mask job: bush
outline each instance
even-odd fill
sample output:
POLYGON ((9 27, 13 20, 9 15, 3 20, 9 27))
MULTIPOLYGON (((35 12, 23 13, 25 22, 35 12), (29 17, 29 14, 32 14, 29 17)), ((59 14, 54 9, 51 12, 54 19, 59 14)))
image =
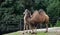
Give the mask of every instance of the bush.
POLYGON ((60 21, 58 19, 57 22, 55 26, 58 27, 60 27, 60 21))

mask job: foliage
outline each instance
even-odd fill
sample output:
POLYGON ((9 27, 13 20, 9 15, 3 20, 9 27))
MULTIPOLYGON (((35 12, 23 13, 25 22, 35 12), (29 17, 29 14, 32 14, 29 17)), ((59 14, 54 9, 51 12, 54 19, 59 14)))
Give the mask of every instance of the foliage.
POLYGON ((55 26, 58 27, 60 27, 60 21, 58 20, 55 26))
POLYGON ((47 8, 47 12, 49 14, 49 16, 51 16, 51 17, 59 17, 59 13, 60 13, 59 11, 60 11, 60 1, 59 0, 54 0, 53 2, 50 0, 49 2, 51 3, 49 3, 47 8), (50 1, 51 1, 51 2, 50 1))
POLYGON ((11 19, 12 21, 12 18, 10 17, 12 17, 17 20, 19 19, 16 19, 21 17, 17 17, 21 15, 22 15, 24 11, 26 8, 30 10, 31 11, 33 11, 37 9, 38 10, 41 8, 45 10, 49 16, 55 17, 59 16, 60 11, 59 13, 60 9, 60 1, 58 0, 1 0, 0 5, 0 19, 1 21, 5 21, 9 19, 10 20, 11 19))

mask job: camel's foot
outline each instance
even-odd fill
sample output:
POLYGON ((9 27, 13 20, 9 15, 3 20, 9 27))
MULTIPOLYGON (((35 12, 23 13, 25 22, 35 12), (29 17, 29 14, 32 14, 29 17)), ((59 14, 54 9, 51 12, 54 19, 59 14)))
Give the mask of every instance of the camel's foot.
POLYGON ((24 30, 22 34, 25 34, 26 32, 24 30))
POLYGON ((28 31, 25 32, 28 33, 28 31))
POLYGON ((25 32, 21 33, 24 34, 24 33, 25 32))
POLYGON ((28 31, 24 31, 23 34, 28 33, 28 31))
POLYGON ((31 34, 37 34, 37 32, 31 32, 31 34))
POLYGON ((33 31, 29 31, 29 33, 33 34, 37 34, 37 32, 33 31))
POLYGON ((31 33, 31 31, 28 32, 31 33))

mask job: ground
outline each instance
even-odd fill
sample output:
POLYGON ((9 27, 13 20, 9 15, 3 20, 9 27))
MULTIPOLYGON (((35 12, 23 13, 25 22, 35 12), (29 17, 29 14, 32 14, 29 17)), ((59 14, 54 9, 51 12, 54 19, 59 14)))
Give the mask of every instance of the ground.
MULTIPOLYGON (((37 29, 37 34, 33 34, 27 33, 23 34, 25 35, 60 35, 60 27, 52 27, 54 28, 49 28, 48 33, 43 32, 46 30, 44 29, 37 29)), ((18 31, 16 32, 5 34, 2 35, 24 35, 22 34, 24 32, 22 31, 18 31)))
MULTIPOLYGON (((37 32, 37 34, 35 34, 25 33, 24 35, 60 35, 60 32, 50 32, 46 33, 42 32, 37 32)), ((13 32, 15 33, 3 34, 6 35, 23 35, 21 32, 13 32)))

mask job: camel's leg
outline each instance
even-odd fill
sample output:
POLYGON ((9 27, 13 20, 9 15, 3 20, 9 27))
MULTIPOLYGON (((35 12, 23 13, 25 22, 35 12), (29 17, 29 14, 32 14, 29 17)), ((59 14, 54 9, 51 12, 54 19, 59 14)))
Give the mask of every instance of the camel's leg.
POLYGON ((39 23, 39 27, 41 30, 42 26, 42 22, 39 23))
POLYGON ((25 29, 26 25, 24 22, 24 30, 23 35, 25 33, 25 29))
POLYGON ((35 35, 37 31, 37 27, 34 26, 35 31, 34 29, 34 33, 35 35))
POLYGON ((32 34, 36 34, 36 27, 34 25, 32 28, 32 34))
POLYGON ((31 30, 32 28, 31 32, 33 35, 34 31, 34 27, 32 26, 31 26, 31 30))
POLYGON ((31 30, 31 31, 28 32, 31 33, 32 29, 31 26, 31 24, 29 24, 29 30, 31 30))
POLYGON ((42 23, 40 23, 40 28, 42 28, 42 23))
MULTIPOLYGON (((26 26, 26 30, 28 30, 28 23, 26 26)), ((28 31, 25 32, 28 33, 28 31)))
POLYGON ((46 23, 46 32, 48 32, 48 23, 46 23))
POLYGON ((28 32, 31 33, 32 33, 33 29, 32 25, 30 23, 29 25, 29 30, 32 30, 30 31, 28 32))
POLYGON ((33 25, 29 24, 29 30, 31 30, 31 31, 28 32, 31 33, 32 32, 32 26, 33 25))
POLYGON ((30 23, 29 25, 29 29, 32 31, 28 31, 33 34, 34 32, 35 34, 34 28, 35 30, 35 26, 32 26, 30 23))

